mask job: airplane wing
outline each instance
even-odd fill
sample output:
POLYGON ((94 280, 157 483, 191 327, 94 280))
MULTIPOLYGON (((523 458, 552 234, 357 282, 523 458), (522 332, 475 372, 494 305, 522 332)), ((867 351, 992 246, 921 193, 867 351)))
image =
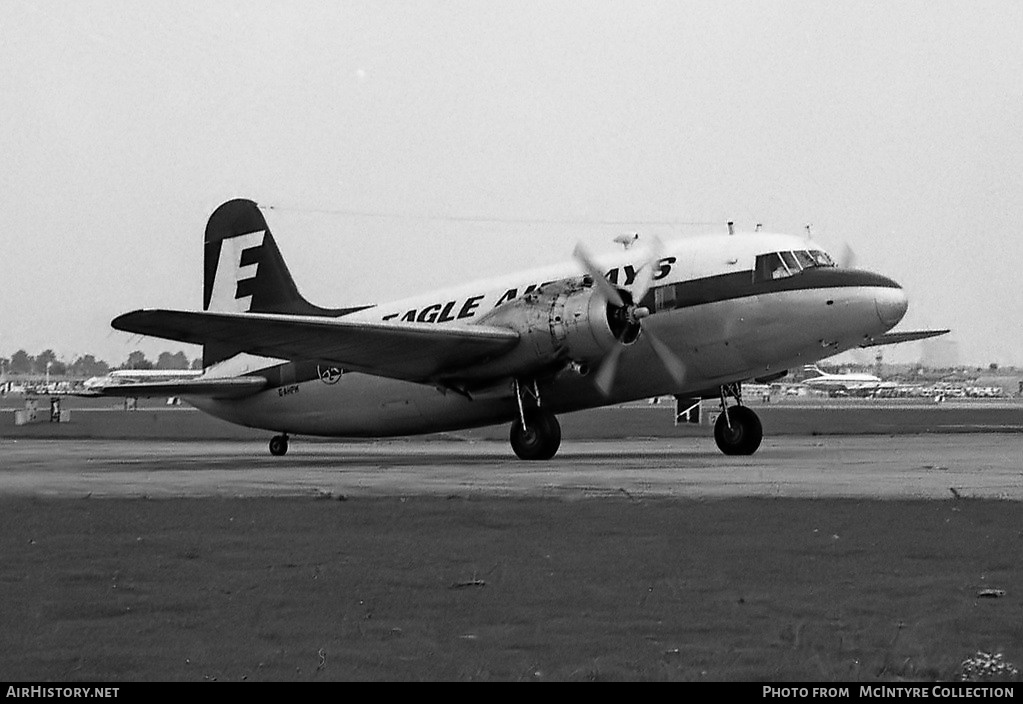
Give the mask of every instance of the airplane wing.
POLYGON ((108 377, 88 381, 85 391, 74 394, 80 396, 104 396, 140 398, 166 396, 206 396, 216 398, 236 398, 256 393, 266 387, 267 381, 264 377, 254 376, 242 376, 241 377, 177 380, 172 380, 157 382, 126 382, 108 377))
POLYGON ((196 344, 223 343, 241 352, 294 361, 314 359, 332 362, 348 370, 413 381, 428 381, 445 372, 459 369, 507 351, 519 342, 519 334, 509 329, 483 325, 447 326, 426 323, 357 321, 331 317, 256 313, 239 313, 145 309, 123 314, 112 321, 112 326, 119 330, 196 344))
POLYGON ((942 330, 914 331, 887 333, 874 337, 860 344, 861 348, 899 343, 903 342, 921 340, 949 333, 949 329, 942 330))

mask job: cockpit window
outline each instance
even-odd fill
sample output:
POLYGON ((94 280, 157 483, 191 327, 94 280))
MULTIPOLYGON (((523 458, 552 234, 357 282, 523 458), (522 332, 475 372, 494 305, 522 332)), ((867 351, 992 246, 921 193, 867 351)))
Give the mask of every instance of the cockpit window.
POLYGON ((793 275, 782 259, 780 253, 769 253, 757 257, 754 272, 754 281, 769 281, 775 279, 783 278, 793 275))
POLYGON ((813 258, 817 266, 824 267, 832 267, 837 266, 826 252, 815 250, 808 252, 813 258))
POLYGON ((770 253, 761 255, 756 258, 754 273, 754 281, 761 282, 793 276, 804 270, 822 267, 835 267, 836 265, 827 253, 819 250, 797 250, 770 253))
POLYGON ((815 261, 808 251, 795 251, 794 254, 801 268, 804 269, 811 268, 817 266, 815 261))

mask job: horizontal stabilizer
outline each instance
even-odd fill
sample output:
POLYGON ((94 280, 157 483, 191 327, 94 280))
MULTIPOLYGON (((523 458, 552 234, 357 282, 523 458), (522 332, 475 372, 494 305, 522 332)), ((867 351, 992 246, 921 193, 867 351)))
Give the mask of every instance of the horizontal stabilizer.
POLYGON ((243 376, 239 377, 177 380, 151 382, 125 382, 109 377, 90 380, 87 384, 87 391, 76 394, 82 396, 100 396, 141 398, 171 396, 199 396, 215 398, 235 398, 255 394, 266 387, 268 381, 262 376, 243 376))
POLYGON ((949 333, 949 329, 942 330, 912 331, 903 332, 887 333, 871 338, 859 345, 863 348, 884 345, 894 344, 925 339, 942 335, 949 333))
POLYGON ((125 313, 112 321, 112 326, 119 330, 195 344, 229 344, 235 350, 261 356, 292 361, 311 360, 329 361, 347 370, 412 381, 428 381, 496 356, 515 346, 519 340, 518 333, 510 329, 479 325, 456 326, 390 321, 371 322, 323 316, 149 309, 125 313))

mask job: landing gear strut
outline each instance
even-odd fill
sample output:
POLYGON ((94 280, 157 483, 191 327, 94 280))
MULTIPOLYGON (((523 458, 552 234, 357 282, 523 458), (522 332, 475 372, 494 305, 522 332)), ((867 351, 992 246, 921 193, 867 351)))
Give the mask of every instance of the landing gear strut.
POLYGON ((752 455, 760 446, 763 436, 762 425, 756 413, 741 403, 741 386, 737 383, 720 388, 722 411, 715 424, 714 435, 717 446, 725 455, 752 455), (734 397, 737 404, 729 409, 726 403, 726 393, 734 397))
POLYGON ((542 408, 538 386, 534 380, 531 389, 524 390, 517 379, 513 382, 519 411, 519 418, 512 422, 510 433, 510 442, 515 453, 520 459, 531 460, 547 460, 555 455, 560 445, 561 437, 560 425, 555 416, 542 408))
POLYGON ((274 456, 282 456, 286 454, 288 450, 288 437, 286 433, 272 437, 269 443, 269 451, 274 456))

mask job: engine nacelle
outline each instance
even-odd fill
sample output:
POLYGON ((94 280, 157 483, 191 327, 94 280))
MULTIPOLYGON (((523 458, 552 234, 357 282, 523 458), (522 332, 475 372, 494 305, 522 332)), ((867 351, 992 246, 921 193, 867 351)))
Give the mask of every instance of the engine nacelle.
POLYGON ((618 309, 611 305, 584 279, 561 281, 545 285, 498 307, 479 320, 480 324, 509 328, 521 334, 519 344, 510 351, 495 359, 458 372, 459 379, 488 379, 505 376, 525 376, 543 369, 570 362, 591 366, 598 362, 620 341, 628 343, 636 340, 631 328, 620 316, 618 309))

